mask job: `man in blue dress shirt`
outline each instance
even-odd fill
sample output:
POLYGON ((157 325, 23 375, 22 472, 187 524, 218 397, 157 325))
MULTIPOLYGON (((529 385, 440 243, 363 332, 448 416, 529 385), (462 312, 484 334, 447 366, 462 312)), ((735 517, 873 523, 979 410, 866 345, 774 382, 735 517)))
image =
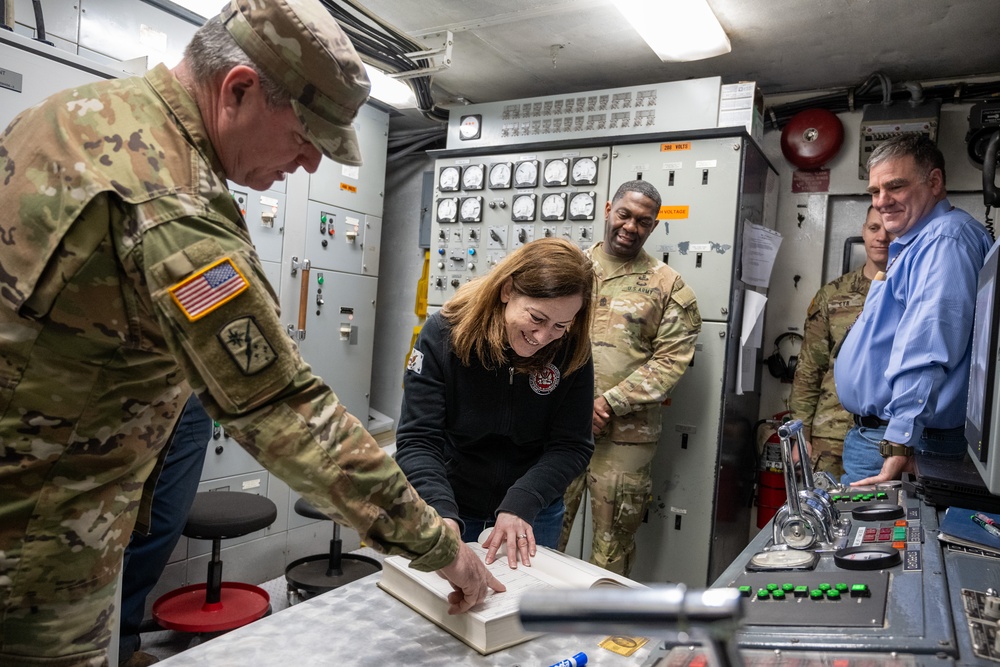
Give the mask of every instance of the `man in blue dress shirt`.
POLYGON ((966 450, 964 430, 970 363, 971 339, 978 275, 992 242, 985 228, 965 211, 952 207, 946 196, 944 158, 932 141, 920 135, 911 134, 890 139, 876 148, 868 159, 869 192, 887 231, 896 236, 890 246, 887 270, 875 276, 862 312, 845 339, 835 364, 836 389, 843 406, 854 415, 855 424, 844 441, 844 483, 867 485, 898 478, 911 469, 914 450, 960 459, 966 450))

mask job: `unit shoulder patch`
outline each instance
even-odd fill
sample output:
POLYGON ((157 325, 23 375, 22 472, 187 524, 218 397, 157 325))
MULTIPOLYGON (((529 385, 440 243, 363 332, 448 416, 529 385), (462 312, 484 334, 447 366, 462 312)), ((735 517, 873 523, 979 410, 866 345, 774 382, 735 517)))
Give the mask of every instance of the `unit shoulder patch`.
POLYGON ((244 375, 254 375, 270 365, 278 356, 273 347, 268 341, 252 316, 245 316, 232 321, 223 327, 216 336, 244 375))
POLYGON ((422 366, 424 355, 420 350, 414 348, 412 351, 407 364, 407 370, 414 372, 417 374, 422 374, 422 366))

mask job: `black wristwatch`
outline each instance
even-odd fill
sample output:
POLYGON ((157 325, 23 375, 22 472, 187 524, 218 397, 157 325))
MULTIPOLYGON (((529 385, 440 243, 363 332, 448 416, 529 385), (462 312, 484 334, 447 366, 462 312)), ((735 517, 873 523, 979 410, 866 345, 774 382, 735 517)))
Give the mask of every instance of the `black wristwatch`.
POLYGON ((891 456, 911 456, 915 453, 913 447, 889 442, 889 441, 883 439, 878 444, 880 453, 883 458, 887 458, 891 456))

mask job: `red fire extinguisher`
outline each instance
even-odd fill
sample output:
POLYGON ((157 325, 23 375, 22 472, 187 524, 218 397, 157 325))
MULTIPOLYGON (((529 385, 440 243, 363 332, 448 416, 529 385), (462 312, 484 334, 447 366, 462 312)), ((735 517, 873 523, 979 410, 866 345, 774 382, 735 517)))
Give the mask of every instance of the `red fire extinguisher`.
POLYGON ((763 529, 774 516, 779 508, 786 503, 786 495, 780 439, 776 430, 791 413, 786 411, 774 415, 771 419, 763 420, 758 424, 767 424, 771 429, 771 433, 760 449, 758 478, 756 499, 757 513, 757 529, 763 529))

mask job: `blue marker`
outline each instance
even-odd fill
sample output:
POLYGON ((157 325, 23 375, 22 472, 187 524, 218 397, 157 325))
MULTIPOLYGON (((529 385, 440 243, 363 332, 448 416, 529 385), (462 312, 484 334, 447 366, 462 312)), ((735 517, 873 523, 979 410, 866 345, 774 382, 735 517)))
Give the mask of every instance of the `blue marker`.
POLYGON ((562 660, 550 666, 551 667, 582 667, 587 664, 588 659, 586 653, 581 652, 574 655, 573 657, 562 660))

